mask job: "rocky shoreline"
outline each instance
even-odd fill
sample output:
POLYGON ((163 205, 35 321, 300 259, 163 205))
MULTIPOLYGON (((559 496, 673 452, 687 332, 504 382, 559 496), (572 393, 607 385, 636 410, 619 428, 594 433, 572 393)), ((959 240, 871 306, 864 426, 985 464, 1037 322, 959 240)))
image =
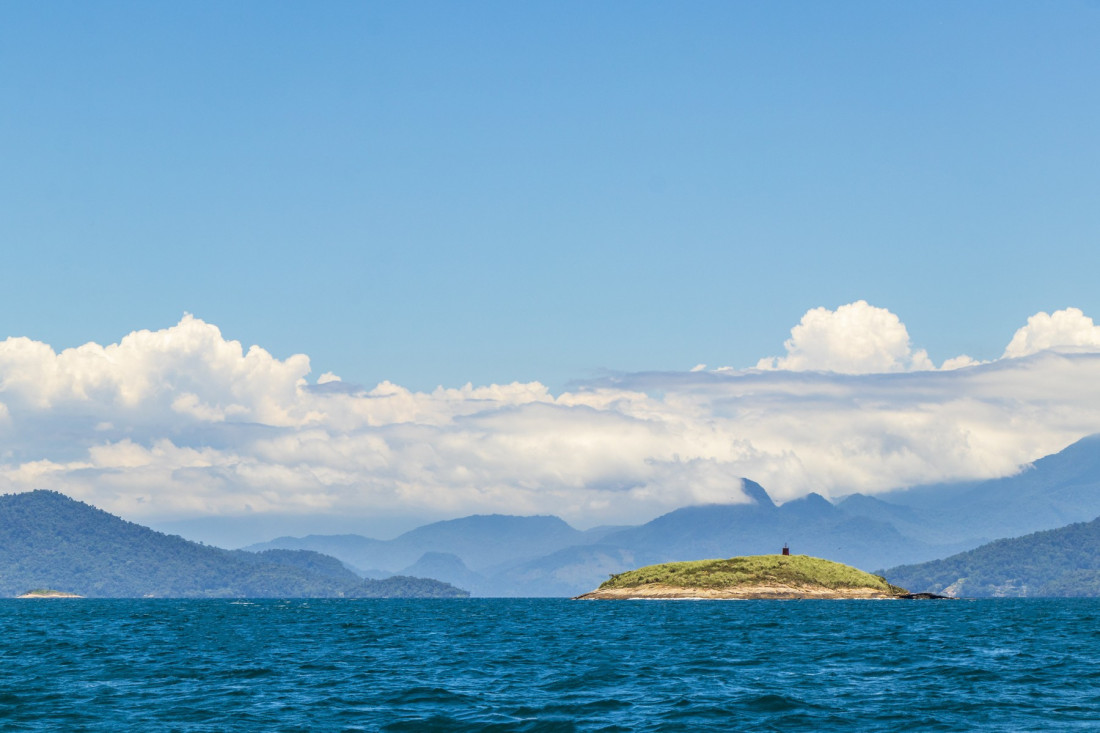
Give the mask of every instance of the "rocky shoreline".
POLYGON ((56 598, 73 599, 85 598, 81 595, 67 592, 52 590, 32 590, 15 597, 18 599, 52 599, 56 598))
POLYGON ((905 596, 890 593, 871 588, 842 588, 832 589, 818 586, 766 585, 762 584, 729 588, 707 588, 683 587, 660 584, 649 584, 641 586, 622 588, 602 588, 577 596, 574 600, 615 600, 670 599, 737 600, 758 600, 765 599, 784 600, 807 599, 897 599, 905 596))
POLYGON ((725 600, 834 600, 857 599, 880 600, 928 600, 946 597, 927 593, 911 593, 904 588, 889 583, 882 577, 833 561, 802 555, 789 555, 784 547, 784 554, 735 557, 722 559, 660 563, 613 575, 595 590, 576 596, 574 600, 642 600, 646 599, 725 600))

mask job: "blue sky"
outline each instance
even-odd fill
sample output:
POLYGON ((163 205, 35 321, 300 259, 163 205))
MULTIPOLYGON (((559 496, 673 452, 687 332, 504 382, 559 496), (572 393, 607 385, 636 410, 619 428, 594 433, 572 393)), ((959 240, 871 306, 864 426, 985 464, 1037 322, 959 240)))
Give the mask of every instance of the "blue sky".
POLYGON ((357 531, 384 536, 423 521, 480 512, 555 513, 580 526, 644 521, 680 505, 743 500, 740 477, 756 479, 780 502, 814 491, 831 498, 932 482, 1003 476, 1100 428, 1100 135, 1100 2, 972 2, 691 2, 6 3, 0 6, 0 203, 0 493, 51 487, 119 514, 229 546, 285 533, 357 531))
POLYGON ((0 294, 0 335, 30 336, 60 349, 90 341, 113 343, 134 329, 171 327, 187 311, 281 357, 306 352, 315 368, 367 386, 387 378, 413 388, 539 380, 555 389, 605 370, 687 369, 696 363, 745 367, 775 353, 804 312, 863 299, 898 314, 936 362, 959 353, 993 359, 1030 314, 1072 306, 1099 314, 1100 96, 1100 7, 1095 3, 341 3, 55 3, 7 3, 0 12, 0 89, 8 112, 0 117, 0 232, 7 272, 0 294))

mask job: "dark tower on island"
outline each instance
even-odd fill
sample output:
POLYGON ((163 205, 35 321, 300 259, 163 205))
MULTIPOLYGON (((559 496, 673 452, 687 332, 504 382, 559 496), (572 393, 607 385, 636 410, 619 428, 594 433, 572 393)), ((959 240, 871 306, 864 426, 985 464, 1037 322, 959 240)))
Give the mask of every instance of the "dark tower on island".
POLYGON ((781 555, 785 556, 789 556, 790 555, 788 543, 785 543, 782 549, 781 555))

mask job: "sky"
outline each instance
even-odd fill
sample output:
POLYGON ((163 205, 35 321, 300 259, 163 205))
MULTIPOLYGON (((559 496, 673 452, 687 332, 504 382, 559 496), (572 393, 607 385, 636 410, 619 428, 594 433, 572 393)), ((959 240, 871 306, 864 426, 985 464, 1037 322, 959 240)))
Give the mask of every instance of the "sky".
POLYGON ((816 491, 830 497, 932 481, 1002 475, 1100 428, 1097 369, 1100 253, 1100 96, 1100 6, 1098 2, 584 3, 2 3, 0 11, 0 248, 0 492, 51 487, 138 521, 172 523, 195 536, 229 545, 249 533, 342 528, 382 536, 425 520, 488 511, 559 514, 579 526, 640 521, 687 502, 738 500, 738 476, 755 478, 780 500, 816 491))

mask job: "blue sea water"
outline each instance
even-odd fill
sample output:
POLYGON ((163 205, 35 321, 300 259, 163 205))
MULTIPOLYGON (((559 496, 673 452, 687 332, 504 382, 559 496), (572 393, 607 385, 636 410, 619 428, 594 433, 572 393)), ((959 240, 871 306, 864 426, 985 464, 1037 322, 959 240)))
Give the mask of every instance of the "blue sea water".
POLYGON ((709 730, 781 731, 992 730, 1100 730, 1100 600, 864 601, 591 601, 474 599, 435 601, 361 600, 0 600, 0 730, 353 731, 648 731, 709 730))

